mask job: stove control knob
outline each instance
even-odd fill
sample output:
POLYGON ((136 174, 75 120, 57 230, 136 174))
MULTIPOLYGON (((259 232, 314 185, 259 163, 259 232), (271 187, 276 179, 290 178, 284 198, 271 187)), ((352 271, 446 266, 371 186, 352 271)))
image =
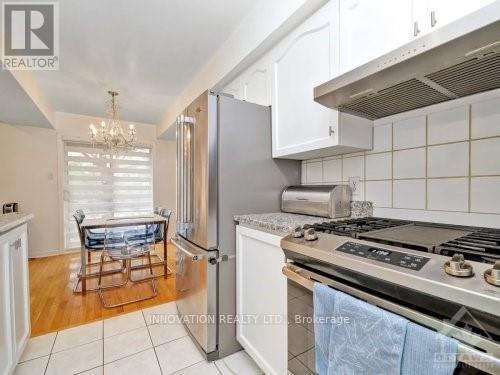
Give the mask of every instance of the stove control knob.
POLYGON ((296 238, 300 238, 304 236, 304 231, 300 225, 299 225, 295 227, 292 233, 293 237, 296 238))
POLYGON ((453 276, 458 277, 469 277, 474 275, 473 269, 470 263, 465 262, 464 255, 456 253, 452 256, 451 260, 447 261, 444 266, 446 273, 453 276))
POLYGON ((484 277, 486 281, 490 284, 497 286, 500 286, 500 261, 496 261, 492 268, 489 269, 484 272, 484 277))
POLYGON ((317 239, 318 237, 314 229, 315 228, 309 228, 305 230, 304 235, 305 240, 310 241, 318 240, 317 239))

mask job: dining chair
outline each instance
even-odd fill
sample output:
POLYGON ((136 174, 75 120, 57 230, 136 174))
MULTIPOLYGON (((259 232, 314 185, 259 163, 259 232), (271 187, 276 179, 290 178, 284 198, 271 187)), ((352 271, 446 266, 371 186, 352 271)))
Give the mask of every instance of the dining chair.
POLYGON ((154 232, 152 229, 152 224, 144 224, 138 225, 132 228, 122 227, 117 228, 110 224, 111 220, 106 223, 104 246, 101 256, 97 290, 102 304, 104 308, 111 308, 125 305, 153 298, 157 296, 155 281, 151 259, 151 252, 154 248, 155 242, 154 232), (150 282, 152 293, 148 296, 138 298, 113 304, 108 303, 104 295, 104 290, 114 288, 118 288, 126 286, 130 282, 135 283, 150 282), (106 258, 125 262, 126 272, 124 281, 117 283, 105 285, 103 283, 102 276, 104 276, 103 268, 106 258), (150 275, 137 279, 132 279, 132 260, 141 257, 147 257, 150 275), (121 241, 116 241, 119 236, 121 241))
MULTIPOLYGON (((173 210, 164 208, 160 210, 158 214, 166 219, 166 223, 165 228, 168 236, 168 231, 170 218, 173 210)), ((163 241, 163 236, 165 235, 163 225, 156 225, 155 232, 155 241, 158 243, 163 241)))
POLYGON ((81 228, 82 223, 85 218, 85 214, 83 210, 77 209, 73 216, 76 222, 81 244, 84 244, 87 252, 88 265, 91 261, 91 253, 94 251, 98 251, 102 250, 104 243, 104 233, 99 233, 96 231, 86 231, 86 233, 82 233, 81 228))
MULTIPOLYGON (((83 210, 77 209, 73 215, 77 226, 81 246, 84 246, 87 256, 88 261, 86 267, 100 265, 100 261, 92 263, 91 260, 91 254, 95 252, 100 252, 104 249, 105 236, 105 232, 101 230, 87 230, 83 234, 81 230, 81 225, 86 216, 83 210)), ((126 269, 122 266, 119 268, 115 268, 110 270, 106 270, 103 274, 109 274, 122 272, 126 269)), ((73 291, 77 292, 79 284, 81 280, 81 271, 77 277, 73 287, 73 291)), ((86 278, 99 277, 99 272, 86 273, 86 278)), ((117 237, 113 240, 119 241, 119 237, 117 237)), ((90 290, 97 290, 95 289, 87 289, 90 290)), ((107 262, 111 264, 111 261, 107 262)))

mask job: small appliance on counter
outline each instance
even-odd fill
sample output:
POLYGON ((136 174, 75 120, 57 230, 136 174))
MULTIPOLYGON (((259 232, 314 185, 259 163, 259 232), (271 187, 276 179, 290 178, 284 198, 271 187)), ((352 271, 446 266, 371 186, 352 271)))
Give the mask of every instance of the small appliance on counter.
POLYGON ((347 185, 299 185, 297 186, 289 186, 283 191, 281 199, 281 210, 284 212, 331 218, 349 217, 351 213, 350 207, 351 195, 351 188, 347 185))
POLYGON ((3 214, 13 213, 14 212, 18 212, 18 203, 14 202, 15 203, 7 203, 3 204, 3 214))

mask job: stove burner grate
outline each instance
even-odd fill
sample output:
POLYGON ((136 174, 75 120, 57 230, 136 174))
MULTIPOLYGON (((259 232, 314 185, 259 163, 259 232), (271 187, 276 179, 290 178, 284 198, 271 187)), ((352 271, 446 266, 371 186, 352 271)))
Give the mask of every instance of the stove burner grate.
POLYGON ((463 254, 466 259, 480 262, 493 263, 498 260, 500 260, 500 229, 482 228, 473 228, 474 232, 470 234, 451 241, 447 242, 436 247, 436 253, 447 256, 451 256, 456 253, 463 254))
POLYGON ((368 218, 346 219, 342 220, 317 223, 310 225, 304 225, 304 229, 313 228, 315 229, 315 231, 334 234, 356 238, 357 234, 376 230, 389 228, 404 225, 410 224, 410 221, 391 219, 372 217, 368 218))

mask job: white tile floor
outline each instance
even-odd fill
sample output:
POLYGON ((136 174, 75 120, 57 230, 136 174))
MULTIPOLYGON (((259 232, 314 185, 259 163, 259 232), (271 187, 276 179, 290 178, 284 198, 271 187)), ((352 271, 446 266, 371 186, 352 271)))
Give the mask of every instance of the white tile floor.
POLYGON ((33 338, 29 342, 14 375, 60 374, 65 375, 79 374, 92 375, 115 374, 126 375, 173 374, 198 375, 262 374, 262 372, 244 350, 214 362, 207 362, 192 341, 183 325, 179 322, 175 302, 166 304, 108 319, 33 338), (160 317, 161 321, 154 321, 160 317))

